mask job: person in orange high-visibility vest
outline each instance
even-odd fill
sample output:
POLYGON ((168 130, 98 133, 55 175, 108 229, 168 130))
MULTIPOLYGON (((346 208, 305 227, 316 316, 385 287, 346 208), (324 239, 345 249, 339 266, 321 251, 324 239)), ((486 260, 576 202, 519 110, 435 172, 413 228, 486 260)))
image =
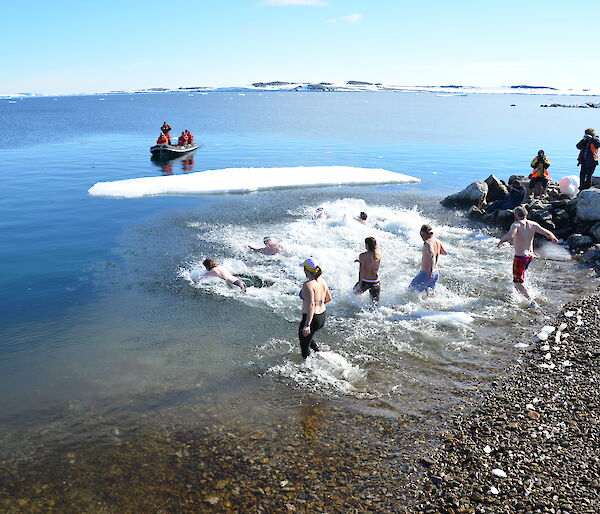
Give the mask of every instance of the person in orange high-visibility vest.
POLYGON ((171 143, 171 139, 170 132, 172 129, 172 127, 165 121, 161 127, 161 132, 166 136, 169 146, 171 143))
POLYGON ((533 191, 534 197, 538 197, 544 195, 550 178, 549 176, 548 169, 550 167, 550 163, 543 150, 539 150, 537 156, 532 160, 531 165, 533 171, 529 177, 530 179, 529 188, 533 191))
POLYGON ((183 146, 187 145, 187 142, 188 140, 186 135, 185 132, 182 132, 178 139, 178 146, 183 146))
POLYGON ((193 145, 194 143, 194 136, 186 129, 184 132, 186 133, 188 141, 188 144, 193 145))
POLYGON ((161 133, 156 143, 158 145, 164 144, 168 144, 168 139, 164 133, 161 133))

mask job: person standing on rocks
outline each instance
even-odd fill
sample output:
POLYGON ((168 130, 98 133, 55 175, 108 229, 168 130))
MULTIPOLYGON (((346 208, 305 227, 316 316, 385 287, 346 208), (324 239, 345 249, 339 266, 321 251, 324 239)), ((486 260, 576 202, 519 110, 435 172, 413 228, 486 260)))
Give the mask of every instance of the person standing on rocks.
POLYGON ((434 293, 437 282, 439 278, 438 265, 439 256, 448 254, 442 243, 435 238, 433 232, 432 227, 428 224, 423 224, 420 230, 420 236, 424 242, 422 250, 422 266, 421 270, 409 285, 409 289, 421 292, 426 291, 431 295, 434 293))
POLYGON ((529 178, 530 178, 529 188, 533 190, 534 198, 540 197, 545 193, 549 180, 548 168, 550 167, 550 162, 546 156, 544 150, 539 150, 537 155, 530 164, 533 170, 529 178))
POLYGON ((542 235, 551 240, 554 244, 558 244, 558 240, 554 234, 537 223, 527 219, 528 212, 524 206, 517 206, 514 211, 515 222, 511 226, 506 235, 500 239, 497 245, 498 249, 506 242, 510 242, 514 247, 513 274, 513 281, 515 289, 523 295, 529 302, 529 307, 533 308, 537 307, 537 304, 532 298, 528 290, 524 284, 525 273, 534 256, 533 251, 533 240, 536 233, 542 235))
POLYGON ((585 129, 584 137, 577 143, 576 148, 580 150, 578 158, 578 164, 580 167, 580 183, 579 190, 582 191, 591 187, 591 180, 595 169, 598 163, 598 151, 600 147, 600 140, 596 134, 595 129, 591 128, 585 129))

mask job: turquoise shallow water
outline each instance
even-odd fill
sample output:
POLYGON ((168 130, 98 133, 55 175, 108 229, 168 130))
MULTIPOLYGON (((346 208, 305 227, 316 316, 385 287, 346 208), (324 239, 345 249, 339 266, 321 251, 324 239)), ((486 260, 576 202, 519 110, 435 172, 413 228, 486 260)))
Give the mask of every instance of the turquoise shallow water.
MULTIPOLYGON (((10 129, 0 144, 3 179, 0 207, 1 258, 0 263, 0 385, 3 403, 0 431, 5 434, 31 427, 115 409, 133 423, 139 411, 182 400, 206 389, 221 389, 240 399, 260 390, 254 397, 281 407, 324 398, 385 398, 398 411, 436 390, 443 390, 510 357, 497 339, 513 322, 532 322, 528 314, 515 313, 506 279, 509 253, 492 253, 493 243, 455 215, 438 207, 437 199, 493 172, 504 179, 513 173, 526 173, 532 156, 542 147, 551 158, 554 178, 577 172, 574 145, 585 127, 596 125, 596 110, 539 109, 555 98, 512 95, 441 97, 429 94, 295 93, 217 93, 205 95, 169 94, 30 98, 11 103, 0 101, 0 115, 10 129), (126 200, 88 197, 87 189, 98 181, 233 167, 293 166, 338 165, 385 168, 421 178, 421 185, 303 189, 220 197, 161 197, 126 200), (320 254, 337 295, 326 339, 332 360, 302 372, 295 358, 296 290, 302 278, 290 264, 307 253, 320 254), (352 260, 368 232, 351 221, 356 210, 368 209, 376 221, 372 231, 386 246, 388 261, 382 309, 374 314, 347 292, 354 280, 352 260), (444 292, 429 303, 407 297, 403 290, 418 266, 416 229, 423 220, 442 226, 440 233, 455 250, 446 263, 444 292), (238 273, 255 274, 278 285, 240 299, 224 288, 194 289, 184 277, 206 255, 216 256, 238 273), (150 161, 148 149, 165 119, 177 130, 190 129, 202 145, 189 163, 175 162, 167 170, 150 161), (269 232, 291 248, 288 260, 262 262, 244 252, 245 244, 258 243, 269 232), (459 311, 468 313, 473 323, 442 323, 424 314, 459 311), (320 204, 332 217, 324 226, 314 225, 310 213, 320 204)), ((540 261, 535 286, 549 308, 561 301, 544 288, 569 291, 551 280, 559 264, 540 261)), ((563 104, 583 101, 562 98, 563 104)))

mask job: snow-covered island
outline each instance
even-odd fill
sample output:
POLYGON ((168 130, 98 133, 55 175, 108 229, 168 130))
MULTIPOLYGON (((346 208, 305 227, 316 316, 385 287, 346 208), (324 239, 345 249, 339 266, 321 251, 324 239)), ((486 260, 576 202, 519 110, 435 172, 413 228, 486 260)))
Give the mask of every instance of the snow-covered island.
MULTIPOLYGON (((179 93, 190 94, 227 93, 236 92, 242 94, 256 92, 378 92, 431 93, 446 96, 465 96, 471 94, 505 94, 589 96, 600 96, 600 89, 561 89, 548 86, 530 85, 514 85, 491 87, 464 85, 399 85, 353 80, 345 82, 293 82, 281 81, 257 82, 246 85, 234 85, 221 87, 199 86, 188 86, 172 88, 158 87, 145 89, 125 90, 102 92, 85 92, 80 95, 138 94, 159 93, 179 93)), ((25 93, 0 94, 0 98, 7 99, 22 98, 34 96, 60 96, 56 95, 25 93)))

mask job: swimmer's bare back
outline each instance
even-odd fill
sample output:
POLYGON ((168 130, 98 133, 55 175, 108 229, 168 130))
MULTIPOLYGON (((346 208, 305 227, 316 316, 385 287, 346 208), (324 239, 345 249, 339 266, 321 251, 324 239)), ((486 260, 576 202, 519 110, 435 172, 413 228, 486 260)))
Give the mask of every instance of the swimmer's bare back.
POLYGON ((326 282, 321 278, 306 281, 303 286, 301 293, 301 296, 303 300, 303 305, 302 310, 303 314, 309 314, 310 312, 311 302, 314 307, 314 314, 319 314, 325 311, 325 304, 331 301, 332 298, 326 282))

